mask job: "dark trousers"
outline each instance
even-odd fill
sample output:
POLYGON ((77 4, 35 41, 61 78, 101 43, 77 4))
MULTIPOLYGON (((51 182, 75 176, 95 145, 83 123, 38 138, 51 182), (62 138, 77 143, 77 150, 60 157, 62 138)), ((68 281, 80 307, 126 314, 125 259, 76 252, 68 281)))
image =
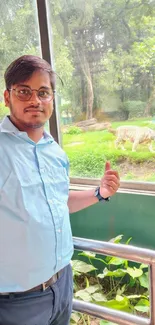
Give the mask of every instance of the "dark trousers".
POLYGON ((73 287, 72 274, 71 265, 66 266, 60 277, 55 284, 48 288, 44 291, 16 294, 11 294, 7 296, 0 295, 0 325, 69 325, 69 322, 72 309, 72 303, 73 287))

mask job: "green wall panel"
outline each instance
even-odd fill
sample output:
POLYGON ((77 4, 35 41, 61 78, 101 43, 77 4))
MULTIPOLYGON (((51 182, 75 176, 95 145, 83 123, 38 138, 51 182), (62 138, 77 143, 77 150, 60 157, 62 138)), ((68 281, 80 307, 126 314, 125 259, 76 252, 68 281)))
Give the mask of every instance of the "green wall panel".
POLYGON ((132 237, 131 244, 139 246, 148 248, 155 249, 155 197, 153 196, 134 194, 122 193, 118 193, 113 197, 112 197, 110 202, 98 203, 90 207, 79 212, 75 213, 71 215, 71 224, 72 228, 73 236, 88 238, 99 240, 107 241, 116 236, 120 234, 124 234, 124 242, 130 237, 132 237))

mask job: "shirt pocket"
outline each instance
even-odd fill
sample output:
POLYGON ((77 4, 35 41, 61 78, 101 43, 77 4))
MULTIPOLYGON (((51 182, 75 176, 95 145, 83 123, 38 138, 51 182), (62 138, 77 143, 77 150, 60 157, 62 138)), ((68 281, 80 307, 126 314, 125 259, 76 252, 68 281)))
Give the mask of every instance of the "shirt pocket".
POLYGON ((62 167, 57 167, 53 166, 55 167, 51 167, 48 172, 48 177, 50 185, 53 189, 54 198, 59 201, 64 201, 68 200, 69 186, 69 178, 67 174, 66 168, 62 167))

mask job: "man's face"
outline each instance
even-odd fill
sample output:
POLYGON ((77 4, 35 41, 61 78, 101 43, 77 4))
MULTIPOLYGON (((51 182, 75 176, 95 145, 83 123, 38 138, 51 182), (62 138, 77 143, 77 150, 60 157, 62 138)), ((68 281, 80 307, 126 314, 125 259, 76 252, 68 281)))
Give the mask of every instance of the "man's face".
POLYGON ((4 95, 5 102, 6 106, 10 108, 10 118, 13 123, 20 129, 25 131, 29 128, 38 128, 42 127, 52 114, 53 110, 53 99, 49 101, 42 100, 37 96, 37 92, 35 91, 32 92, 32 97, 27 101, 22 101, 16 96, 16 92, 12 89, 15 89, 21 85, 22 87, 27 86, 32 89, 39 90, 46 89, 47 87, 51 89, 50 79, 48 73, 40 70, 38 70, 32 74, 29 80, 11 86, 12 91, 5 90, 4 95))

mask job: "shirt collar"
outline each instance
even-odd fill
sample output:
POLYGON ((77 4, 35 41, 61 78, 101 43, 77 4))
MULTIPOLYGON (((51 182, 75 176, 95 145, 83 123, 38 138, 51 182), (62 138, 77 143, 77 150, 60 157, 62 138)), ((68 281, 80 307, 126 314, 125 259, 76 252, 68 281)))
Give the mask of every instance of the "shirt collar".
POLYGON ((0 132, 9 133, 17 134, 17 135, 21 133, 21 131, 19 131, 11 121, 9 118, 9 116, 5 116, 0 125, 0 132))
MULTIPOLYGON (((23 131, 18 130, 15 126, 11 121, 9 118, 9 116, 5 116, 0 125, 0 132, 6 133, 10 133, 14 134, 18 136, 23 136, 23 137, 27 136, 28 137, 27 133, 23 131)), ((39 142, 43 140, 45 141, 46 142, 53 142, 54 140, 54 139, 51 135, 51 134, 44 130, 44 132, 43 139, 42 138, 39 142)))

